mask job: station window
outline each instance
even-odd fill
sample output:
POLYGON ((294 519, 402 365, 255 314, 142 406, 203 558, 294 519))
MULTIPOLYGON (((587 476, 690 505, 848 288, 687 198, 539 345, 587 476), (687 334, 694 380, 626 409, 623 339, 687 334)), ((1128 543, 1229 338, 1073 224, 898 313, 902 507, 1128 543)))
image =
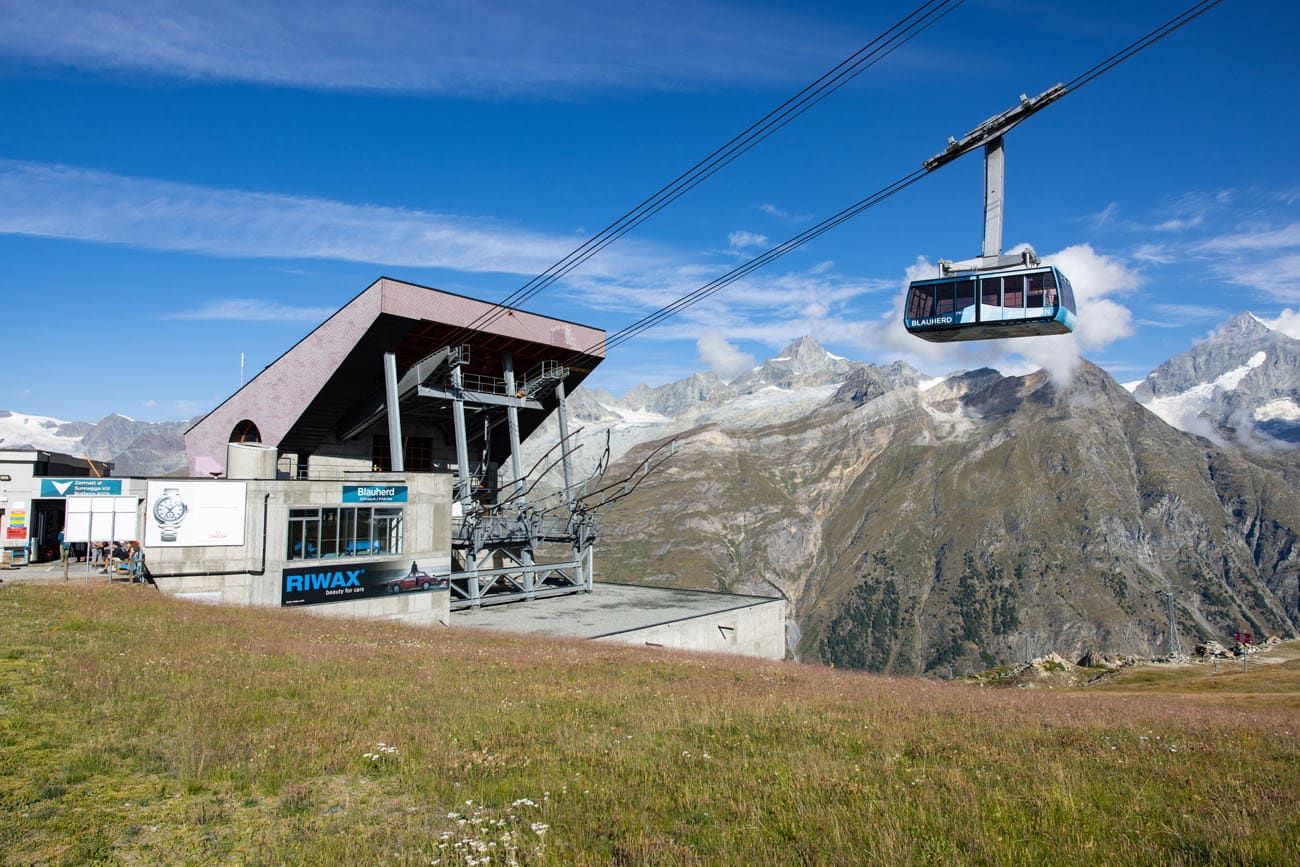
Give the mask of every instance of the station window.
MULTIPOLYGON (((404 437, 404 471, 427 472, 433 470, 433 437, 404 437)), ((391 452, 388 436, 376 434, 372 436, 372 472, 388 472, 392 470, 391 452)))
POLYGON ((408 437, 405 441, 405 469, 409 471, 426 472, 433 470, 433 439, 429 437, 408 437))
POLYGON ((403 510, 399 507, 292 508, 289 513, 287 559, 292 560, 396 554, 403 553, 404 531, 403 510))
POLYGON ((391 471, 391 453, 388 436, 376 434, 372 436, 372 472, 386 472, 391 471))

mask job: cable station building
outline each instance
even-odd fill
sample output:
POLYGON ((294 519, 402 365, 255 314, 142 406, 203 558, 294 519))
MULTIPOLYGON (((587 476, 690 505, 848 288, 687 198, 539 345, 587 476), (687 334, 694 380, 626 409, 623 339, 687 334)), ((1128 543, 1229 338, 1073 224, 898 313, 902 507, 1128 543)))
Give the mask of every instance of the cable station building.
POLYGON ((781 658, 785 655, 785 603, 781 599, 595 583, 599 501, 572 473, 567 397, 604 358, 604 332, 599 329, 488 303, 385 277, 370 285, 186 432, 187 478, 148 479, 140 507, 148 569, 160 590, 193 599, 242 605, 301 606, 314 613, 466 626, 781 658), (555 414, 560 434, 544 459, 563 472, 563 488, 540 505, 520 461, 520 442, 555 414))

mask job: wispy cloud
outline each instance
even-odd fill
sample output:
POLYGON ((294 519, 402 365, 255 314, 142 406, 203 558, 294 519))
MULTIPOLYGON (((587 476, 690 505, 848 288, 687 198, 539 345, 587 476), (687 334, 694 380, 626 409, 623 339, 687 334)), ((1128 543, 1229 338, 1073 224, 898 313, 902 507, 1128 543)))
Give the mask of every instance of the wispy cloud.
POLYGON ((707 83, 767 82, 805 75, 855 44, 854 36, 808 18, 753 6, 682 0, 648 4, 611 4, 590 0, 545 4, 522 0, 476 3, 445 0, 417 3, 383 0, 360 4, 331 0, 167 2, 160 0, 103 0, 90 5, 72 0, 0 0, 0 53, 29 62, 197 79, 243 81, 304 88, 488 94, 525 93, 544 95, 611 87, 669 87, 707 83))
MULTIPOLYGON (((332 259, 417 267, 438 267, 472 272, 539 273, 573 248, 572 237, 544 235, 486 219, 316 198, 207 187, 85 170, 68 166, 0 160, 0 234, 35 235, 240 258, 332 259)), ((594 259, 589 266, 597 275, 607 268, 625 270, 631 266, 626 259, 633 243, 594 259)))
POLYGON ((193 310, 176 312, 159 317, 173 320, 258 322, 319 323, 334 313, 337 308, 327 307, 293 306, 252 299, 228 299, 211 302, 193 310))
POLYGON ((1193 248, 1192 253, 1210 259, 1210 268, 1216 274, 1232 283, 1252 288, 1279 301, 1290 302, 1300 300, 1300 221, 1281 226, 1256 225, 1202 241, 1193 248))
POLYGON ((1145 318, 1136 321, 1138 325, 1169 329, 1174 329, 1201 322, 1211 321, 1216 322, 1221 321, 1231 315, 1231 311, 1221 307, 1206 305, 1167 303, 1142 304, 1141 309, 1147 312, 1157 314, 1158 318, 1145 318))
POLYGON ((728 239, 731 251, 741 251, 752 248, 768 245, 768 238, 765 234, 741 230, 730 232, 728 239))
POLYGON ((1213 192, 1192 191, 1166 201, 1145 220, 1125 217, 1118 202, 1111 202, 1101 211, 1088 216, 1086 220, 1094 230, 1108 230, 1130 232, 1155 232, 1165 234, 1183 233, 1203 226, 1209 216, 1230 204, 1238 194, 1236 190, 1227 189, 1213 192))
POLYGON ((764 202, 758 206, 758 210, 763 213, 781 220, 792 223, 800 223, 805 222, 811 219, 813 215, 805 213, 795 213, 780 208, 773 204, 764 202))
MULTIPOLYGON (((658 341, 697 340, 711 333, 721 332, 730 340, 756 341, 775 348, 807 333, 828 344, 847 341, 857 333, 859 312, 854 307, 863 297, 892 290, 896 284, 891 280, 848 277, 825 268, 821 262, 803 270, 779 272, 757 271, 685 310, 671 320, 671 326, 648 330, 643 338, 658 341)), ((621 281, 579 278, 566 290, 569 297, 583 307, 638 317, 673 302, 719 276, 719 267, 709 264, 692 264, 641 270, 630 280, 621 281)))
POLYGON ((1177 261, 1177 256, 1169 244, 1149 243, 1142 243, 1132 252, 1132 258, 1138 261, 1151 264, 1162 265, 1170 264, 1177 261))
POLYGON ((1211 238, 1199 244, 1196 248, 1201 252, 1222 254, 1249 251, 1265 251, 1296 247, 1300 247, 1300 222, 1294 222, 1279 228, 1258 227, 1211 238))

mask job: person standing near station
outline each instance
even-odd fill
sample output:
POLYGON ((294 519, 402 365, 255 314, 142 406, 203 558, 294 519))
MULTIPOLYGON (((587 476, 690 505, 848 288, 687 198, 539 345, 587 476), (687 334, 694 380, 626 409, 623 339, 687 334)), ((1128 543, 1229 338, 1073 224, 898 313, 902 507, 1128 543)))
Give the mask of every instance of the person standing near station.
POLYGON ((69 557, 69 545, 66 539, 65 531, 61 529, 57 536, 57 540, 60 551, 60 563, 66 565, 69 557))

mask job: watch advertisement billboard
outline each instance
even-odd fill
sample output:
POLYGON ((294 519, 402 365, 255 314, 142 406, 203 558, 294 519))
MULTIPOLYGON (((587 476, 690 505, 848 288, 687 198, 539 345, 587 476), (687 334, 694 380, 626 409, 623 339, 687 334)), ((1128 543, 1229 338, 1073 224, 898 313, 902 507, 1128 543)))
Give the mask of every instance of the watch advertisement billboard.
POLYGON ((282 574, 282 606, 326 603, 393 595, 410 592, 445 591, 449 590, 449 580, 447 575, 436 576, 422 569, 417 561, 402 559, 363 563, 321 563, 317 565, 283 569, 282 574))
POLYGON ((246 483, 237 481, 194 481, 149 480, 147 487, 145 519, 145 546, 180 547, 243 546, 245 533, 246 483))

